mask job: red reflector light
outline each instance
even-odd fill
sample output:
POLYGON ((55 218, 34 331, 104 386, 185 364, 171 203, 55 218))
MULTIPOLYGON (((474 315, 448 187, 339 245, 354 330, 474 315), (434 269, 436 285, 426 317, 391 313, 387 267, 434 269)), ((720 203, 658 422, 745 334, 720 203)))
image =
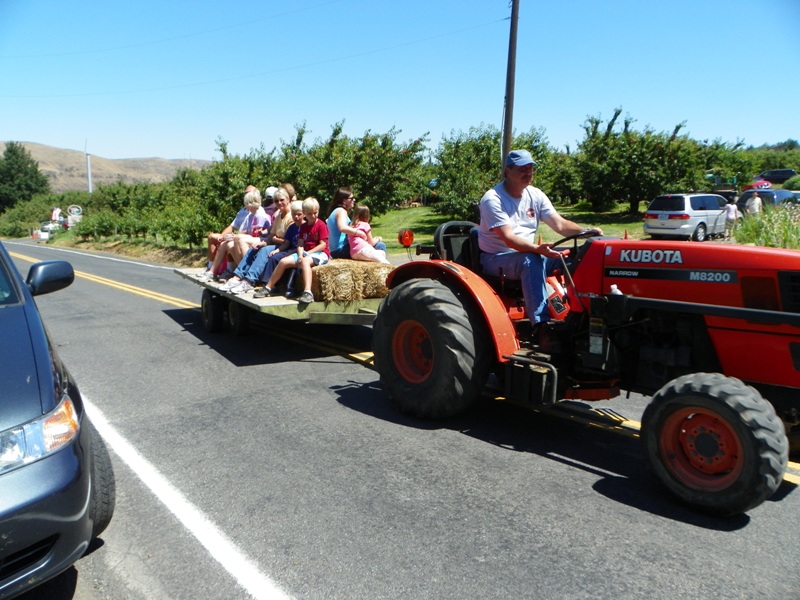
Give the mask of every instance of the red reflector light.
POLYGON ((682 220, 686 220, 690 219, 690 215, 686 214, 677 214, 673 215, 670 215, 669 218, 671 220, 675 219, 682 220))
POLYGON ((414 239, 414 235, 412 230, 408 229, 404 229, 399 231, 398 237, 398 241, 403 247, 408 248, 413 244, 414 239))

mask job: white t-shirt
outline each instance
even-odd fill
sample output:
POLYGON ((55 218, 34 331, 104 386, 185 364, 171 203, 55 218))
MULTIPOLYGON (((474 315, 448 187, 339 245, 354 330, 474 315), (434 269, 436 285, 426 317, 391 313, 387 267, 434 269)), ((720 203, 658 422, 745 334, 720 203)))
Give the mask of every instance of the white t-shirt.
POLYGON ((479 246, 482 251, 495 254, 505 252, 512 251, 492 229, 505 225, 512 225, 513 233, 527 240, 535 242, 535 234, 541 221, 555 215, 556 211, 548 197, 539 189, 529 185, 524 189, 520 198, 514 198, 506 190, 502 182, 486 192, 479 204, 480 214, 479 239, 479 246))
POLYGON ((234 231, 238 231, 242 229, 242 226, 245 220, 250 214, 246 207, 242 207, 238 212, 235 217, 230 226, 234 231))

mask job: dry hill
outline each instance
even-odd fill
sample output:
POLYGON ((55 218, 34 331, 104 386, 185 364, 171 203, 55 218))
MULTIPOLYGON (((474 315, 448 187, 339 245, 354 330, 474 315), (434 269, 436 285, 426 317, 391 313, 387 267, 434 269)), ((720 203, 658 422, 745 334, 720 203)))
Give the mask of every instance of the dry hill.
MULTIPOLYGON (((108 159, 92 155, 91 162, 92 185, 94 189, 100 184, 108 184, 118 181, 130 184, 143 182, 150 183, 164 182, 172 179, 177 171, 182 168, 191 168, 198 169, 210 165, 212 161, 198 160, 152 158, 108 159)), ((86 156, 82 151, 64 149, 28 142, 21 142, 39 166, 40 171, 50 179, 52 190, 57 193, 76 190, 83 191, 88 190, 87 165, 86 156)), ((5 143, 0 142, 0 154, 5 150, 5 143)))

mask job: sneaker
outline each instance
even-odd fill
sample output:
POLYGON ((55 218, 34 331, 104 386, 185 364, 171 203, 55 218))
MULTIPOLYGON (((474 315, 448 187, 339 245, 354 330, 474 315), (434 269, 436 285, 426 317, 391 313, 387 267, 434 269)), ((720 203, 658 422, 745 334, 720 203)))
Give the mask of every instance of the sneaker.
POLYGON ((222 291, 229 291, 241 283, 242 280, 234 278, 230 278, 219 288, 222 291))
POLYGON ((298 299, 299 302, 305 304, 312 303, 314 302, 314 298, 313 293, 309 290, 305 290, 298 299))
POLYGON ((230 293, 236 295, 242 294, 253 290, 254 286, 246 280, 243 280, 240 282, 230 290, 230 293))
POLYGON ((295 298, 297 294, 296 293, 293 289, 288 289, 284 295, 285 298, 290 299, 295 298))
POLYGON ((200 281, 207 282, 212 281, 214 277, 213 273, 211 270, 207 270, 203 272, 198 274, 197 273, 197 277, 200 281))
POLYGON ((269 297, 271 293, 271 289, 265 286, 255 289, 253 296, 255 298, 264 298, 269 297))
POLYGON ((236 275, 232 272, 227 270, 220 275, 216 278, 220 281, 226 282, 235 276, 236 275))

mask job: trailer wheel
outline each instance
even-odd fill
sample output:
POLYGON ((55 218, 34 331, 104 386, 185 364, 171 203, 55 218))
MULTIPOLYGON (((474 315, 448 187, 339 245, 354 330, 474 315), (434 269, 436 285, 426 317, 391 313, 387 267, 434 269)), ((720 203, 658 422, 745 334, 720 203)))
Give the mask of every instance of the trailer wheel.
POLYGON ((232 301, 228 301, 228 325, 231 333, 235 335, 243 335, 249 330, 250 312, 249 308, 239 303, 232 301))
POLYGON ((722 516, 744 512, 757 506, 772 495, 781 483, 788 462, 788 443, 782 423, 771 406, 756 390, 737 379, 713 373, 698 373, 680 377, 670 382, 657 392, 644 412, 642 426, 646 460, 658 478, 679 499, 699 509, 722 516))
POLYGON ((483 339, 482 327, 472 327, 467 310, 455 293, 440 282, 429 279, 418 279, 404 282, 394 289, 380 305, 373 327, 373 346, 376 367, 380 375, 382 384, 395 405, 403 412, 422 418, 442 418, 455 415, 465 410, 479 399, 489 371, 488 340, 483 339))
POLYGON ((223 321, 224 299, 207 289, 203 291, 201 302, 201 310, 203 325, 206 331, 210 333, 215 333, 220 331, 223 326, 223 321))

